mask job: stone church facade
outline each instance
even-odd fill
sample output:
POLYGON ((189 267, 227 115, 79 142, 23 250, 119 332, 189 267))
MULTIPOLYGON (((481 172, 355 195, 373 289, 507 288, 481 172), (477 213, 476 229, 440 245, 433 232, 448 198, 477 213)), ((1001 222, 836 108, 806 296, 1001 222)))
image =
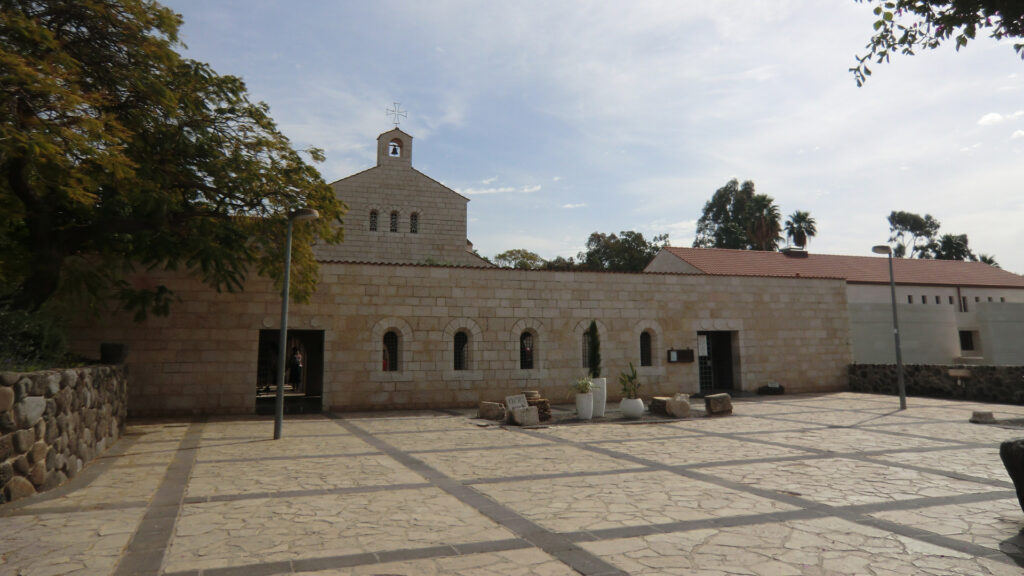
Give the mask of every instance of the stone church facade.
MULTIPOLYGON (((582 332, 595 320, 600 332, 603 375, 609 378, 609 400, 618 399, 617 375, 632 363, 638 368, 644 396, 713 390, 750 390, 777 381, 793 392, 843 389, 851 357, 845 281, 834 278, 773 278, 657 273, 612 273, 497 269, 474 254, 466 237, 467 199, 412 167, 412 137, 397 128, 378 137, 377 166, 331 184, 338 196, 349 205, 344 244, 317 247, 321 279, 311 303, 290 306, 288 347, 301 348, 306 360, 303 382, 295 388, 323 411, 463 407, 530 389, 556 402, 570 401, 570 382, 586 372, 582 332)), ((182 298, 169 316, 135 324, 128 315, 115 315, 75 330, 74 346, 81 352, 94 354, 101 342, 125 342, 130 380, 129 411, 136 415, 255 412, 259 389, 267 385, 275 369, 281 298, 268 281, 253 277, 241 294, 219 294, 191 278, 160 277, 182 298)))

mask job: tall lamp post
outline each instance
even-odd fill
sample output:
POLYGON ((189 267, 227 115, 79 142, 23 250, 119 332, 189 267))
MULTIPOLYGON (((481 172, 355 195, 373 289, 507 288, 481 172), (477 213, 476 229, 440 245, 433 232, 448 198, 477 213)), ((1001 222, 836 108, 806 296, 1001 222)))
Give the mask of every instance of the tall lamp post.
POLYGON ((285 252, 285 257, 279 344, 277 384, 275 407, 274 439, 281 439, 284 408, 284 390, 286 367, 286 346, 289 294, 292 236, 293 225, 294 221, 315 220, 320 216, 316 210, 308 208, 301 208, 289 213, 288 219, 285 252))
POLYGON ((877 245, 872 248, 872 252, 878 254, 884 254, 888 256, 893 322, 893 330, 897 365, 898 389, 900 400, 900 410, 906 410, 906 395, 904 377, 904 372, 902 360, 899 328, 893 268, 893 255, 892 248, 887 245, 877 245))

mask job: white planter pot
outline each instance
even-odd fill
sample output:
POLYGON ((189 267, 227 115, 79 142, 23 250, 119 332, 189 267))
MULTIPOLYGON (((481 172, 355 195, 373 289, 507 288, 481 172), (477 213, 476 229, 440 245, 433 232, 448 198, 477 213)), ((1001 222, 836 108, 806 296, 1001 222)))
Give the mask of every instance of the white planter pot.
POLYGON ((592 393, 580 394, 576 394, 576 405, 578 418, 582 420, 588 420, 593 417, 594 405, 594 394, 592 393))
POLYGON ((645 408, 641 398, 629 399, 625 398, 620 401, 620 409, 624 417, 629 418, 639 418, 643 415, 645 408))
POLYGON ((593 403, 593 417, 597 418, 605 416, 607 396, 607 378, 594 378, 592 381, 592 393, 594 398, 593 403))

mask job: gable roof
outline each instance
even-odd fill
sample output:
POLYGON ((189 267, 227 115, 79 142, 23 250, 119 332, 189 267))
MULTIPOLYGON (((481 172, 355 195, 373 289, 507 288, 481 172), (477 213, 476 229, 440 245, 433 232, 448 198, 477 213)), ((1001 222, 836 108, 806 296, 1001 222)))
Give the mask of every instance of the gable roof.
MULTIPOLYGON (((780 277, 836 278, 845 280, 849 283, 874 284, 889 284, 888 257, 831 255, 804 253, 796 257, 779 252, 704 248, 666 247, 662 252, 668 252, 705 274, 714 275, 780 277)), ((902 285, 928 285, 1024 288, 1024 277, 980 262, 894 258, 893 262, 895 282, 902 285)))

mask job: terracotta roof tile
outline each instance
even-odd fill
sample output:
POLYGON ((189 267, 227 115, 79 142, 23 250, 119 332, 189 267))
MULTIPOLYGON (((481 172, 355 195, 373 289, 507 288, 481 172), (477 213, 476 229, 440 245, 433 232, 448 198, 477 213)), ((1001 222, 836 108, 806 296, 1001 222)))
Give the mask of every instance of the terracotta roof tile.
MULTIPOLYGON (((783 277, 839 278, 851 283, 889 283, 888 257, 831 255, 808 253, 804 256, 791 256, 778 252, 698 248, 666 247, 667 251, 707 274, 716 275, 783 277)), ((1024 288, 1024 277, 980 262, 896 258, 893 262, 896 284, 974 286, 1024 288)))

